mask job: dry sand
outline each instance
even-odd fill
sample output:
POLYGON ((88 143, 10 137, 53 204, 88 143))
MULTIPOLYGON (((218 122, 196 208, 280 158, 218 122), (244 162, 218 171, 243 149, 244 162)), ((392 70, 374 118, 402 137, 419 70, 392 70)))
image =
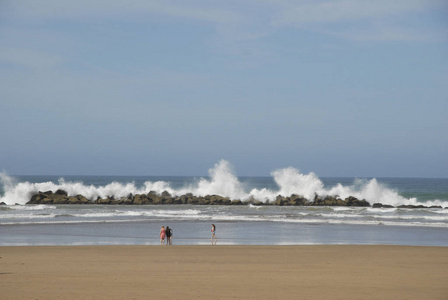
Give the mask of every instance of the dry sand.
POLYGON ((70 246, 66 247, 0 247, 0 299, 196 299, 448 299, 448 247, 366 246, 70 246))

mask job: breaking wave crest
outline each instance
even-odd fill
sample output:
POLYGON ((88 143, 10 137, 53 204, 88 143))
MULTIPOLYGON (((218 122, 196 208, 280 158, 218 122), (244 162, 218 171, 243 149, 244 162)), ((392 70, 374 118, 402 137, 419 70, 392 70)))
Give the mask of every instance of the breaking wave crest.
POLYGON ((401 205, 439 205, 448 208, 448 202, 435 199, 424 202, 419 201, 415 198, 406 198, 400 195, 398 191, 392 189, 382 184, 375 179, 368 180, 357 179, 350 185, 337 184, 331 187, 325 187, 321 179, 315 173, 303 174, 297 169, 290 167, 273 171, 271 175, 278 188, 252 188, 245 183, 239 180, 233 171, 228 161, 222 160, 209 170, 209 178, 201 178, 197 182, 178 188, 173 188, 168 181, 146 181, 140 188, 134 183, 128 183, 112 182, 104 186, 87 185, 82 182, 67 182, 64 178, 60 178, 57 183, 51 181, 38 183, 24 182, 19 182, 14 178, 4 173, 0 173, 0 181, 4 192, 0 197, 0 201, 10 205, 27 203, 32 195, 40 191, 50 191, 65 190, 70 197, 80 194, 91 200, 110 197, 121 198, 131 194, 146 194, 152 191, 159 193, 166 191, 173 195, 181 195, 189 193, 198 196, 202 196, 215 194, 234 199, 246 200, 253 198, 263 202, 275 200, 278 195, 289 196, 296 194, 312 200, 316 194, 320 196, 338 196, 343 199, 350 196, 366 200, 372 204, 377 202, 396 206, 401 205))

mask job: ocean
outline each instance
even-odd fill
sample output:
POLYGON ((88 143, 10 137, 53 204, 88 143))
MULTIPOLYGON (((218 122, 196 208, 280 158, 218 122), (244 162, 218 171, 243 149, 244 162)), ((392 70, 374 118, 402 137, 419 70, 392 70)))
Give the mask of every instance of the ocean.
POLYGON ((221 162, 211 169, 209 176, 199 177, 115 176, 11 176, 0 173, 0 202, 7 204, 0 206, 0 246, 41 245, 158 245, 161 225, 173 227, 173 244, 194 245, 210 244, 211 223, 216 224, 218 244, 276 245, 354 244, 413 245, 448 246, 448 179, 406 178, 320 178, 313 174, 301 174, 297 169, 287 168, 273 172, 271 177, 236 177, 225 162, 221 162), (153 191, 160 193, 167 191, 173 195, 193 194, 199 196, 216 194, 234 199, 246 200, 252 198, 265 202, 274 200, 277 195, 288 196, 295 194, 311 199, 316 195, 338 195, 342 198, 354 196, 372 203, 381 203, 395 206, 412 204, 439 207, 414 209, 395 208, 283 206, 265 206, 245 205, 241 206, 175 205, 110 205, 25 205, 31 195, 40 191, 64 190, 70 195, 81 194, 94 201, 97 197, 125 197, 129 194, 141 194, 153 191))

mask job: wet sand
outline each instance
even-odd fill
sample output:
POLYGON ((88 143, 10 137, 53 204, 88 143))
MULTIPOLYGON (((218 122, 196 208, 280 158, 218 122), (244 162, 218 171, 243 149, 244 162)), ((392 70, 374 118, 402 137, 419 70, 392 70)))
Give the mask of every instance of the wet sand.
POLYGON ((112 246, 0 247, 0 299, 186 299, 448 299, 448 247, 366 246, 203 246, 176 246, 112 246))

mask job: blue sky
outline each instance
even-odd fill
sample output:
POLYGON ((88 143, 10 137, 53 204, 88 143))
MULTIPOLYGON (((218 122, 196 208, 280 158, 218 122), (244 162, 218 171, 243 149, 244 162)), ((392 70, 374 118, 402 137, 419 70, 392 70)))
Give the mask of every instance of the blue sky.
POLYGON ((0 169, 12 175, 203 175, 221 159, 228 160, 240 176, 268 176, 274 170, 291 166, 305 173, 313 172, 320 176, 391 177, 448 177, 448 2, 436 0, 363 1, 359 0, 311 1, 304 0, 172 1, 124 1, 100 0, 78 1, 17 1, 3 0, 0 4, 0 169))

